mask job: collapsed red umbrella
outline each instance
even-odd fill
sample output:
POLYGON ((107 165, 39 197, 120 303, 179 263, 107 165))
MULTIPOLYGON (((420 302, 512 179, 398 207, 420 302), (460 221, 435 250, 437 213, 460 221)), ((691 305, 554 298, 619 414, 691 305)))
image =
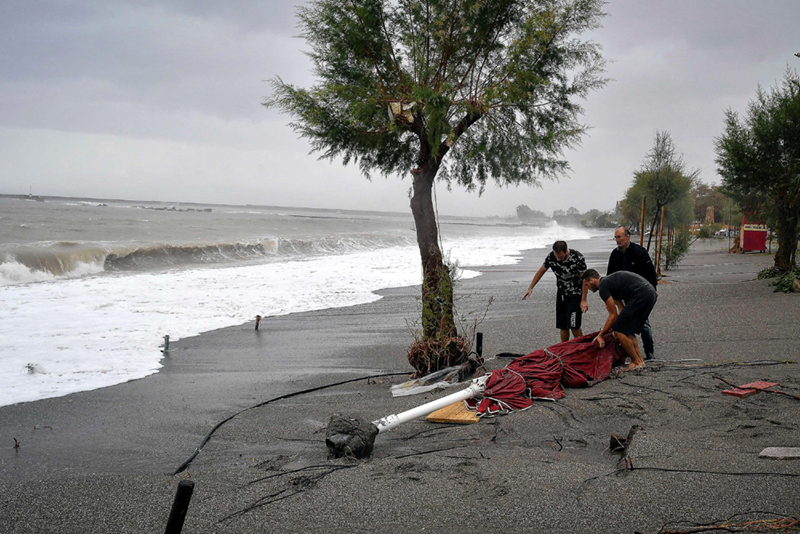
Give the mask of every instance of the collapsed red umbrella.
POLYGON ((613 366, 624 364, 625 358, 609 333, 604 338, 606 342, 603 349, 592 342, 598 331, 518 358, 507 366, 475 379, 466 389, 398 414, 389 415, 370 423, 356 418, 341 416, 332 416, 327 429, 326 444, 331 454, 337 457, 349 455, 358 458, 368 457, 372 453, 375 437, 381 432, 390 430, 405 422, 428 414, 438 409, 463 400, 482 417, 522 410, 530 407, 534 398, 558 399, 564 396, 563 385, 570 387, 587 387, 606 378, 610 373, 613 366))
POLYGON ((486 383, 485 389, 482 395, 466 400, 467 406, 476 411, 478 416, 491 416, 529 408, 533 399, 558 399, 564 396, 564 387, 587 387, 608 377, 613 367, 624 363, 625 357, 615 342, 611 333, 604 335, 605 345, 602 349, 598 344, 592 342, 599 332, 595 332, 536 351, 516 359, 506 367, 492 371, 486 383))

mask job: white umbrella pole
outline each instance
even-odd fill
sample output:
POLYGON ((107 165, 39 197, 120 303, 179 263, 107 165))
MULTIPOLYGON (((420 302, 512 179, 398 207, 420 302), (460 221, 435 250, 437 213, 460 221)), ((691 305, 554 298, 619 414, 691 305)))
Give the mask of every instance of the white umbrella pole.
POLYGON ((419 417, 427 415, 439 409, 450 405, 456 402, 472 398, 483 393, 489 374, 473 380, 469 387, 463 390, 398 414, 389 415, 373 422, 380 432, 393 429, 403 423, 419 417))

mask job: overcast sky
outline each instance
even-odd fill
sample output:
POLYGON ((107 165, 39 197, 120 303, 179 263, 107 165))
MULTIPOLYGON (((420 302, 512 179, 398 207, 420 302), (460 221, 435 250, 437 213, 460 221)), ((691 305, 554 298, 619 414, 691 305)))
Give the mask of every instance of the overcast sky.
MULTIPOLYGON (((314 82, 296 25, 295 9, 291 1, 197 0, 5 0, 0 3, 0 192, 130 199, 408 211, 409 179, 375 177, 369 183, 355 167, 319 160, 287 125, 290 118, 260 105, 271 89, 266 80, 277 75, 295 85, 308 86, 314 82)), ((567 154, 573 169, 569 177, 536 187, 488 188, 483 196, 437 187, 439 213, 459 215, 511 215, 520 203, 549 213, 556 209, 611 209, 624 194, 659 130, 668 130, 690 169, 699 169, 703 182, 717 182, 713 138, 721 133, 725 108, 743 111, 759 84, 767 88, 779 81, 787 67, 800 69, 800 2, 796 0, 610 0, 603 28, 590 36, 603 46, 611 82, 585 100, 583 122, 593 127, 580 148, 567 154)))

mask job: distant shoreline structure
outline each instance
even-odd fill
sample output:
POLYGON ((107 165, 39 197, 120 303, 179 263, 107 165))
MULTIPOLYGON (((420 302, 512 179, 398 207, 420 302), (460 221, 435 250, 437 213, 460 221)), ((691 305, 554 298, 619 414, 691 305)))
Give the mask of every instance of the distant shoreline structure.
POLYGON ((31 200, 41 202, 45 201, 44 197, 38 195, 34 195, 29 193, 30 194, 22 194, 14 195, 0 194, 0 197, 5 198, 9 198, 23 200, 31 200))
MULTIPOLYGON (((177 207, 182 205, 207 206, 218 208, 246 208, 280 210, 307 211, 340 214, 346 214, 350 213, 399 216, 412 219, 411 212, 368 210, 359 210, 339 208, 323 208, 304 206, 265 205, 248 203, 244 204, 235 204, 183 201, 164 201, 109 198, 56 196, 38 196, 44 201, 65 201, 88 202, 100 204, 115 203, 123 203, 142 208, 166 210, 170 207, 176 207, 175 211, 180 211, 177 207), (147 204, 152 206, 143 206, 147 204)), ((479 219, 502 219, 503 217, 497 216, 475 217, 459 215, 445 215, 445 221, 479 219)), ((28 194, 8 194, 0 193, 0 199, 6 198, 10 199, 27 200, 31 199, 28 194)))
MULTIPOLYGON (((366 210, 359 210, 336 208, 321 208, 305 206, 291 206, 251 204, 233 204, 208 202, 176 201, 145 200, 112 198, 79 197, 0 193, 0 199, 7 198, 7 199, 26 200, 36 199, 56 201, 76 201, 98 203, 98 204, 111 202, 116 203, 124 203, 136 206, 143 204, 151 204, 161 206, 174 206, 187 205, 236 208, 247 208, 293 210, 303 210, 338 213, 349 213, 353 212, 398 215, 411 217, 411 213, 392 211, 366 210)), ((471 218, 459 216, 447 216, 451 218, 471 218)))

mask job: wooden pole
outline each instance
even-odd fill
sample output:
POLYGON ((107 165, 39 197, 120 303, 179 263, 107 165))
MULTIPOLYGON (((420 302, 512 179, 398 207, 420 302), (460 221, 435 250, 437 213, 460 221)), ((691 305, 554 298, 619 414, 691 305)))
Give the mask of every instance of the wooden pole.
POLYGON ((661 249, 663 241, 663 234, 662 236, 664 213, 664 206, 662 206, 659 227, 658 246, 656 268, 657 272, 657 276, 660 277, 661 275, 660 269, 660 265, 661 249))
POLYGON ((640 246, 643 246, 643 242, 645 218, 646 196, 642 196, 642 206, 640 224, 640 246))
POLYGON ((665 255, 665 267, 667 267, 667 263, 672 249, 673 241, 673 228, 670 226, 667 231, 667 243, 665 255))
POLYGON ((190 480, 180 480, 165 530, 165 534, 179 534, 181 533, 192 495, 194 487, 194 482, 190 480))

